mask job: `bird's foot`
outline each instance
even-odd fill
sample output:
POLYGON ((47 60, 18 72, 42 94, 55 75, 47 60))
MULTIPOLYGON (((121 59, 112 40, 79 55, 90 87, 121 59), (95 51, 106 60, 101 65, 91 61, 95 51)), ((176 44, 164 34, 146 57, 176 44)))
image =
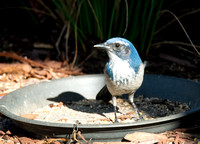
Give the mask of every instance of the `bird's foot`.
POLYGON ((115 118, 114 116, 114 122, 112 123, 119 123, 119 120, 118 122, 116 111, 114 114, 115 118))
POLYGON ((136 122, 141 121, 145 120, 142 118, 144 117, 139 118, 141 117, 137 118, 139 117, 133 117, 134 121, 138 121, 136 122))
POLYGON ((136 121, 140 120, 144 120, 143 116, 141 115, 138 109, 134 103, 133 102, 131 103, 133 108, 136 112, 138 114, 139 120, 137 117, 138 120, 136 121))
POLYGON ((142 113, 141 115, 140 113, 137 109, 137 114, 138 112, 139 119, 144 120, 143 115, 142 117, 142 113))
POLYGON ((116 118, 114 122, 115 123, 119 123, 119 122, 116 118))
POLYGON ((133 116, 134 121, 140 121, 144 120, 144 119, 142 115, 141 113, 140 115, 140 113, 137 109, 136 112, 138 116, 134 117, 133 116))
POLYGON ((136 117, 131 118, 135 121, 140 121, 140 119, 136 117))

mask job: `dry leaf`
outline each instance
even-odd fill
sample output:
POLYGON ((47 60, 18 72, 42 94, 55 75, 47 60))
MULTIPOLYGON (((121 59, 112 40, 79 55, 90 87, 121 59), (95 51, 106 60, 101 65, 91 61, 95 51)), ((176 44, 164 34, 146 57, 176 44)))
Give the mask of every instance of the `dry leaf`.
POLYGON ((125 139, 135 143, 144 143, 148 142, 153 143, 159 143, 161 141, 167 141, 167 136, 166 136, 162 134, 157 134, 142 132, 135 132, 131 134, 127 134, 124 138, 125 139))

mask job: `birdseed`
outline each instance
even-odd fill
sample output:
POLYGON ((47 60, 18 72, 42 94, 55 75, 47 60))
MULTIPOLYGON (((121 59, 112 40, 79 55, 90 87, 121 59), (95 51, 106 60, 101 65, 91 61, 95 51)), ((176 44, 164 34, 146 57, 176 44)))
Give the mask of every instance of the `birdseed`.
MULTIPOLYGON (((42 108, 36 110, 31 114, 35 117, 32 119, 41 121, 61 123, 74 124, 78 120, 82 124, 109 124, 113 123, 114 119, 114 112, 112 102, 106 103, 100 100, 90 100, 85 99, 78 101, 74 101, 63 103, 64 102, 56 103, 52 103, 42 108)), ((144 96, 140 96, 134 99, 138 109, 144 120, 148 120, 176 114, 187 111, 191 108, 185 103, 177 102, 178 101, 173 102, 169 100, 165 99, 155 98, 145 98, 144 96)), ((136 111, 132 107, 128 100, 119 98, 117 100, 117 106, 118 110, 117 115, 119 123, 129 123, 134 122, 139 120, 139 117, 136 111)))

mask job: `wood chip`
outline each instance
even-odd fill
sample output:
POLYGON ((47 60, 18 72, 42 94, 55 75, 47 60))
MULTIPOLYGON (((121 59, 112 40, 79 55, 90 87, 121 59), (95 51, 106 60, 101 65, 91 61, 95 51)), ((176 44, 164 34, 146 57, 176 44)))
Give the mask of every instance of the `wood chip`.
POLYGON ((131 142, 93 142, 93 144, 134 144, 131 142))
POLYGON ((167 141, 167 136, 166 136, 162 134, 157 134, 142 132, 135 132, 131 134, 127 134, 124 138, 125 139, 135 143, 158 143, 163 141, 167 141))
POLYGON ((20 116, 28 119, 36 119, 38 115, 39 114, 24 114, 20 116))

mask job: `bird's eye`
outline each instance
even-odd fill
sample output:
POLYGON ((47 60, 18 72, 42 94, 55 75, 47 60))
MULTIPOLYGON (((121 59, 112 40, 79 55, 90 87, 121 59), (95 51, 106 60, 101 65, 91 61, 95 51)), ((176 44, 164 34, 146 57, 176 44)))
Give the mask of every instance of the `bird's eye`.
POLYGON ((117 43, 114 45, 118 48, 120 45, 121 44, 117 43))

